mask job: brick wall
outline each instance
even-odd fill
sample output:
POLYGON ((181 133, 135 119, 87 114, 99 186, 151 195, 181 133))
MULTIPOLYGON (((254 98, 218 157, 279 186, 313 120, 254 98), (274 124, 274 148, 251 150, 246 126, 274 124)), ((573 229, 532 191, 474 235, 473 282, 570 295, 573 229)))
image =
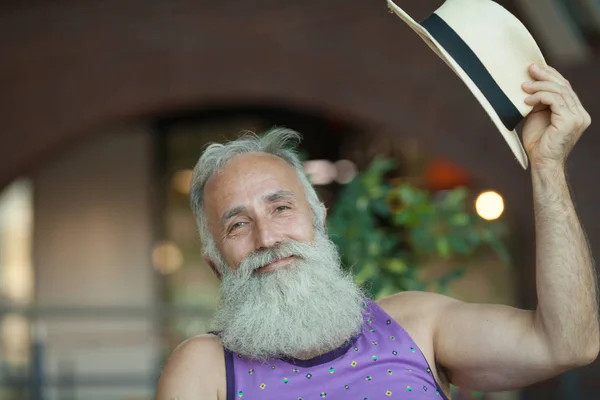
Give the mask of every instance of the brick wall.
MULTIPOLYGON (((518 266, 522 274, 523 305, 535 307, 533 242, 534 238, 529 173, 522 171, 499 135, 465 87, 410 29, 387 11, 385 0, 309 0, 289 2, 270 0, 238 1, 171 0, 167 1, 115 0, 70 0, 18 2, 6 0, 0 6, 0 122, 0 188, 18 175, 30 172, 80 138, 111 122, 179 109, 231 102, 265 102, 312 107, 377 127, 378 132, 416 137, 432 152, 461 162, 483 186, 493 187, 504 194, 512 218, 519 223, 516 235, 518 266)), ((596 254, 600 252, 600 209, 596 206, 600 193, 595 149, 600 145, 597 121, 575 149, 569 166, 576 203, 596 254)), ((600 102, 595 89, 600 86, 600 59, 588 65, 563 70, 594 117, 600 116, 600 102)), ((402 1, 418 20, 440 4, 439 0, 402 1)), ((600 376, 598 366, 586 368, 586 375, 600 376)))

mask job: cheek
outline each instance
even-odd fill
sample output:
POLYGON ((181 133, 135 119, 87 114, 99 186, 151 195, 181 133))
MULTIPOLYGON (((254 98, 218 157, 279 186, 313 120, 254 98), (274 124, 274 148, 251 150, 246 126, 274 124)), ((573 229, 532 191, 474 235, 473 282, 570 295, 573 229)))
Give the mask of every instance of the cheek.
POLYGON ((237 269, 242 260, 249 255, 253 251, 252 247, 247 240, 240 240, 236 241, 232 241, 224 246, 225 248, 222 254, 224 255, 226 261, 230 268, 237 269))
POLYGON ((301 241, 312 241, 314 237, 314 229, 313 224, 312 215, 308 216, 303 216, 302 218, 298 218, 290 224, 290 233, 292 234, 294 239, 301 241))

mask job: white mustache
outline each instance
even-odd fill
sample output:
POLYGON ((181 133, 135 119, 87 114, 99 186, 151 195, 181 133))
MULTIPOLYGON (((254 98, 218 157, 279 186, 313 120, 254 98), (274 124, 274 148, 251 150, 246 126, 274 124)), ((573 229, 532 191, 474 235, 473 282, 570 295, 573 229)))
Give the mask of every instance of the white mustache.
POLYGON ((281 259, 287 258, 292 256, 301 259, 306 259, 305 255, 310 249, 311 244, 302 243, 294 240, 289 240, 267 249, 252 253, 242 260, 239 267, 240 272, 247 274, 281 259))

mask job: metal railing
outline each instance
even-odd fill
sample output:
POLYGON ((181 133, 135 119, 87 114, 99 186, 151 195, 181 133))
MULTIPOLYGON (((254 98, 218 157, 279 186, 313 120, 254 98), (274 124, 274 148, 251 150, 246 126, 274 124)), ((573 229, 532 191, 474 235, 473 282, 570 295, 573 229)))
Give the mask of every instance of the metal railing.
POLYGON ((122 306, 118 307, 52 306, 12 306, 0 305, 0 320, 7 315, 18 315, 27 319, 33 327, 30 345, 29 367, 26 372, 14 373, 0 363, 0 390, 10 390, 16 393, 26 393, 23 398, 19 397, 18 400, 47 400, 46 392, 50 389, 59 392, 59 400, 88 400, 77 395, 78 389, 85 388, 149 388, 153 391, 156 386, 165 359, 157 359, 149 374, 78 374, 69 363, 59 364, 54 375, 49 375, 45 369, 48 351, 45 341, 44 329, 39 329, 45 322, 78 319, 82 321, 110 319, 117 319, 150 321, 158 327, 163 326, 169 320, 181 318, 193 318, 206 319, 213 313, 210 308, 199 306, 171 306, 163 304, 145 307, 122 306))

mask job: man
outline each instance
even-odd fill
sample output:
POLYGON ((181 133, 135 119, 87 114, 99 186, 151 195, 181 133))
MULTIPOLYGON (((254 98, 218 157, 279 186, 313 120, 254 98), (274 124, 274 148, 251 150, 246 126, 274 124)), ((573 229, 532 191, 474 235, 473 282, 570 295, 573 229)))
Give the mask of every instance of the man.
POLYGON ((594 267, 586 240, 570 197, 563 166, 569 153, 591 120, 567 81, 555 69, 532 65, 529 71, 533 80, 522 85, 530 95, 525 102, 535 107, 523 126, 523 141, 531 161, 537 241, 537 310, 531 311, 500 305, 469 304, 434 293, 404 292, 374 302, 366 298, 340 267, 339 256, 324 229, 325 210, 303 173, 301 163, 287 146, 298 134, 284 129, 273 130, 262 138, 245 137, 224 145, 210 145, 196 165, 190 198, 198 223, 206 260, 221 280, 221 302, 214 319, 215 332, 189 339, 177 348, 165 367, 158 386, 158 400, 307 399, 371 399, 398 398, 431 399, 448 397, 450 383, 484 391, 501 391, 523 387, 594 361, 600 346, 594 267))

